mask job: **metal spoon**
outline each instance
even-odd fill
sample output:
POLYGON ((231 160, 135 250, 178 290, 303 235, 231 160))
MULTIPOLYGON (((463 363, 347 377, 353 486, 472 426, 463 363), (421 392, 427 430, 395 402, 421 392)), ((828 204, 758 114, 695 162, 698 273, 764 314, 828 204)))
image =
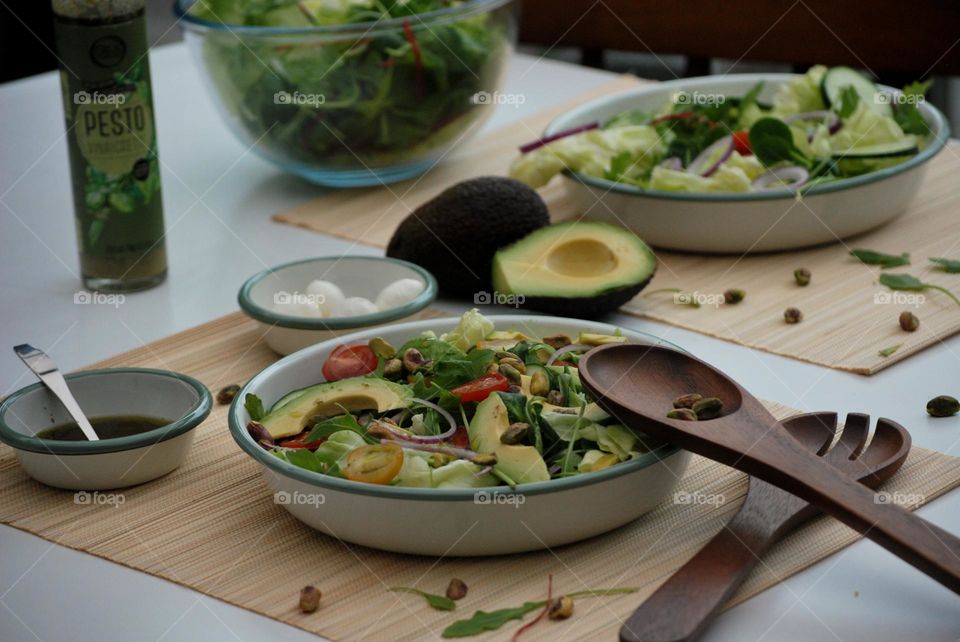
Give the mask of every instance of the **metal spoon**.
POLYGON ((879 503, 875 493, 805 448, 779 428, 779 423, 755 397, 722 372, 688 354, 660 346, 636 344, 611 344, 588 351, 578 364, 581 381, 598 405, 629 427, 672 442, 681 447, 754 475, 810 502, 953 590, 960 594, 960 538, 893 503, 879 503), (702 421, 687 421, 666 417, 675 398, 693 392, 720 398, 724 406, 719 417, 702 421))
POLYGON ((27 366, 45 385, 61 403, 89 441, 99 441, 98 436, 71 393, 62 374, 52 359, 44 352, 28 344, 22 344, 14 347, 14 351, 27 366))
MULTIPOLYGON (((694 639, 742 584, 767 550, 783 537, 803 523, 820 514, 820 510, 809 503, 755 477, 750 477, 746 498, 737 513, 723 529, 651 595, 621 627, 620 642, 676 642, 694 639)), ((796 415, 782 421, 783 428, 810 452, 817 454, 841 471, 873 489, 898 471, 910 453, 911 437, 903 427, 888 419, 879 419, 872 441, 864 448, 869 433, 870 417, 863 414, 849 414, 836 445, 831 448, 838 426, 836 413, 823 412, 796 415)))

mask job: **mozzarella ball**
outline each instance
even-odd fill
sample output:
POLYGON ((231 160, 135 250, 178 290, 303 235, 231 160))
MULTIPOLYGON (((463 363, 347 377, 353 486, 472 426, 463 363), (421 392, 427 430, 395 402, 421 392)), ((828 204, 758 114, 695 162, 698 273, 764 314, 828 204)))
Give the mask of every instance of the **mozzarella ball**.
POLYGON ((376 306, 381 310, 391 309, 405 304, 411 301, 424 291, 424 285, 421 281, 411 278, 405 278, 396 281, 383 288, 377 296, 375 300, 376 306))
POLYGON ((337 308, 343 303, 345 297, 341 289, 335 284, 329 281, 321 280, 314 280, 306 287, 306 293, 315 299, 316 305, 324 316, 332 316, 337 308))
POLYGON ((335 310, 335 316, 347 317, 363 315, 375 313, 379 311, 378 307, 374 303, 363 297, 347 297, 335 310))

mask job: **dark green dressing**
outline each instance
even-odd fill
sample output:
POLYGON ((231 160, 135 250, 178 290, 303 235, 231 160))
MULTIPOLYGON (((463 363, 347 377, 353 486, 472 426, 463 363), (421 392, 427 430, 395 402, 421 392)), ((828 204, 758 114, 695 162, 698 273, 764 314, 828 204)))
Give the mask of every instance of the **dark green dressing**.
MULTIPOLYGON (((101 440, 131 436, 150 431, 170 423, 167 419, 146 416, 130 415, 94 417, 89 418, 91 425, 101 440)), ((86 441, 86 437, 76 423, 71 421, 51 427, 37 433, 36 438, 61 441, 86 441)))

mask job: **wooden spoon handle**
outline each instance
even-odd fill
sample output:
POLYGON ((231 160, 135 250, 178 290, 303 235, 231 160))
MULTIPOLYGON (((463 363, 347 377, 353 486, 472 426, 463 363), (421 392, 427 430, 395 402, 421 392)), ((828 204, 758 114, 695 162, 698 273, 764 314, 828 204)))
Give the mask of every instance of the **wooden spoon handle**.
POLYGON ((733 522, 717 534, 714 538, 652 594, 624 623, 620 631, 620 642, 676 642, 692 639, 698 635, 711 618, 743 582, 774 539, 765 537, 751 537, 750 533, 739 532, 733 522))
POLYGON ((787 532, 820 512, 806 502, 758 479, 750 479, 750 488, 745 501, 736 514, 724 528, 650 596, 621 627, 620 638, 622 642, 676 642, 695 638, 742 584, 765 552, 787 532))
POLYGON ((795 450, 788 453, 784 443, 766 443, 758 446, 757 451, 764 451, 753 462, 760 465, 749 472, 778 485, 815 505, 956 592, 960 594, 960 539, 900 507, 888 494, 877 493, 838 471, 820 458, 795 450))

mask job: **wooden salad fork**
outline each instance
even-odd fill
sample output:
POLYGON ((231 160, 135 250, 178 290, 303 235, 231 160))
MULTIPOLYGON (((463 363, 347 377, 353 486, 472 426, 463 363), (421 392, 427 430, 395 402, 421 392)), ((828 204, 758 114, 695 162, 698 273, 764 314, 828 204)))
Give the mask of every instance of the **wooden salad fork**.
POLYGON ((757 399, 722 372, 688 354, 658 345, 634 344, 611 344, 590 350, 578 363, 581 381, 598 405, 632 429, 670 441, 688 450, 733 467, 779 487, 815 505, 953 590, 960 593, 960 540, 948 532, 893 503, 879 501, 875 493, 801 445, 781 429, 779 423, 757 399), (698 421, 667 418, 674 399, 692 392, 721 399, 723 406, 716 418, 698 421))
MULTIPOLYGON (((737 513, 725 527, 641 605, 622 626, 619 637, 622 642, 674 642, 694 639, 742 584, 765 552, 774 544, 798 526, 821 513, 817 507, 756 477, 749 477, 747 496, 737 513)), ((911 439, 906 429, 891 420, 880 419, 869 445, 865 447, 869 435, 870 417, 863 414, 848 414, 839 439, 833 444, 838 425, 836 413, 808 413, 790 417, 781 423, 782 427, 809 452, 817 454, 840 471, 870 488, 875 488, 899 470, 909 454, 911 439)))

